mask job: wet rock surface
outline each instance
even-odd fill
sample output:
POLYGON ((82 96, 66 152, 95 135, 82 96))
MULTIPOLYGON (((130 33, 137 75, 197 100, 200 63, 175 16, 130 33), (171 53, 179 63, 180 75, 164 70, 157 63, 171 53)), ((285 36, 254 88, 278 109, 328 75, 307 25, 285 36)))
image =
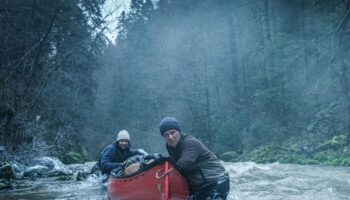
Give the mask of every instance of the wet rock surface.
POLYGON ((53 178, 58 181, 76 180, 81 181, 88 179, 90 175, 98 176, 99 171, 96 167, 96 163, 89 164, 87 169, 87 167, 80 167, 86 165, 82 164, 76 164, 66 165, 62 163, 59 159, 52 157, 41 157, 33 160, 27 165, 22 165, 15 162, 4 162, 0 163, 0 190, 10 189, 20 180, 29 180, 34 181, 41 178, 53 178))

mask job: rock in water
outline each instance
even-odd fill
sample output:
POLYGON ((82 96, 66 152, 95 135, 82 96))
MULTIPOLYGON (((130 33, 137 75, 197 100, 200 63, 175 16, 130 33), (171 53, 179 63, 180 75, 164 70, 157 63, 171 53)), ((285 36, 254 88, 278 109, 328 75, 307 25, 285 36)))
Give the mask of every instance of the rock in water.
POLYGON ((5 163, 0 164, 0 178, 4 179, 8 179, 7 180, 14 177, 14 174, 11 164, 5 162, 5 163))

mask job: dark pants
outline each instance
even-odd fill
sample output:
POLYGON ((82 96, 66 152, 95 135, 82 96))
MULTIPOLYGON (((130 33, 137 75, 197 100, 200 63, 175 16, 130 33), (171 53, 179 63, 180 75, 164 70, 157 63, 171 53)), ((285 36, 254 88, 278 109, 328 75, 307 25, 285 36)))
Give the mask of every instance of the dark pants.
POLYGON ((228 194, 230 189, 230 182, 229 177, 226 173, 226 175, 220 178, 216 184, 209 186, 204 188, 199 191, 195 192, 191 195, 190 200, 226 200, 228 194))

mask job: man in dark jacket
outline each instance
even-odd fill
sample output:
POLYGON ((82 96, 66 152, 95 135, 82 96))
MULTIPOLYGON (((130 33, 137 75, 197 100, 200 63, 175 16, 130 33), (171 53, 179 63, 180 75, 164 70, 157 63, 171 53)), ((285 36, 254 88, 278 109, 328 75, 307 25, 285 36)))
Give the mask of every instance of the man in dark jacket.
POLYGON ((103 173, 109 175, 112 170, 115 169, 120 168, 123 166, 123 162, 129 158, 136 155, 143 155, 147 154, 146 152, 141 149, 135 150, 137 149, 131 149, 130 146, 130 138, 129 133, 125 130, 121 130, 118 134, 116 141, 114 143, 109 145, 102 150, 100 157, 100 168, 102 172, 103 173))
POLYGON ((185 176, 189 184, 191 196, 191 199, 196 200, 204 200, 208 199, 213 200, 226 199, 230 189, 229 177, 228 174, 218 158, 201 142, 192 136, 181 133, 181 129, 177 119, 170 117, 166 117, 160 122, 159 127, 160 131, 166 142, 166 146, 169 154, 174 161, 178 168, 185 176))

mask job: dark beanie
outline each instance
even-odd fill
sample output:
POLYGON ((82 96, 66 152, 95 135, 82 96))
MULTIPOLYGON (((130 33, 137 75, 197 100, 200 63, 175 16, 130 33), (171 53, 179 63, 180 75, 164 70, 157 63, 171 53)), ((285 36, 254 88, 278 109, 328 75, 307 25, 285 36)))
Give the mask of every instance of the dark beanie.
POLYGON ((173 129, 178 130, 180 133, 181 131, 181 130, 180 126, 178 122, 175 118, 171 117, 167 117, 165 118, 161 121, 159 125, 159 129, 161 133, 162 136, 166 131, 173 129))

